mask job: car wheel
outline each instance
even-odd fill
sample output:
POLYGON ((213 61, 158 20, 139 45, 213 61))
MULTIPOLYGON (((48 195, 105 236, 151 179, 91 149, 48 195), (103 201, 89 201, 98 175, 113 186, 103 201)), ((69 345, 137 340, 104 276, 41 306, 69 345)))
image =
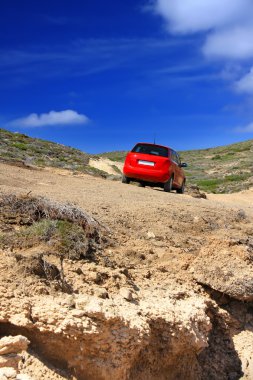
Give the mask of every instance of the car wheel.
POLYGON ((167 192, 171 192, 173 183, 173 177, 172 175, 168 181, 164 183, 164 191, 167 192))
POLYGON ((141 182, 139 183, 139 187, 143 187, 144 188, 146 186, 145 183, 141 182))
POLYGON ((184 194, 185 188, 185 179, 182 184, 181 188, 177 189, 177 191, 176 189, 177 193, 182 194, 184 194))
POLYGON ((130 182, 130 179, 123 174, 122 179, 122 183, 127 184, 131 183, 130 182))

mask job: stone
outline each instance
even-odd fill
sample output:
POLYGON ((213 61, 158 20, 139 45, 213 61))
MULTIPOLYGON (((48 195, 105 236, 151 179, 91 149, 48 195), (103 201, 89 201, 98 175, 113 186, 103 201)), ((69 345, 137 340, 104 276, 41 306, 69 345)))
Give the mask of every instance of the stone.
POLYGON ((128 301, 132 301, 133 299, 133 294, 131 290, 132 289, 126 288, 121 288, 120 291, 120 295, 125 299, 128 301))
POLYGON ((29 341, 27 338, 21 335, 17 335, 19 336, 7 336, 0 339, 0 355, 13 353, 17 353, 27 349, 28 346, 30 342, 29 341))
POLYGON ((147 239, 154 239, 156 237, 154 233, 155 232, 149 231, 147 233, 147 239))
POLYGON ((20 361, 23 358, 19 355, 15 354, 9 354, 5 355, 0 355, 0 368, 9 367, 13 367, 14 369, 18 369, 18 365, 20 361))
POLYGON ((195 198, 200 198, 207 199, 207 197, 205 193, 200 191, 199 187, 195 185, 188 185, 186 188, 186 194, 187 194, 195 198))
POLYGON ((18 374, 16 378, 16 380, 33 380, 29 375, 25 374, 18 374))
POLYGON ((109 298, 108 295, 108 293, 106 289, 102 288, 99 288, 95 290, 94 295, 100 298, 104 299, 109 298))
POLYGON ((236 217, 236 220, 241 221, 245 219, 246 219, 246 214, 244 210, 242 209, 238 210, 236 217))
POLYGON ((15 369, 10 367, 3 367, 5 368, 0 368, 0 380, 12 379, 16 379, 17 373, 15 369))
POLYGON ((85 314, 86 314, 84 310, 74 309, 76 310, 73 310, 71 314, 72 314, 73 317, 77 318, 81 318, 85 316, 85 314))
POLYGON ((94 272, 89 272, 88 275, 88 280, 97 284, 97 282, 98 284, 101 278, 99 274, 100 273, 94 272))

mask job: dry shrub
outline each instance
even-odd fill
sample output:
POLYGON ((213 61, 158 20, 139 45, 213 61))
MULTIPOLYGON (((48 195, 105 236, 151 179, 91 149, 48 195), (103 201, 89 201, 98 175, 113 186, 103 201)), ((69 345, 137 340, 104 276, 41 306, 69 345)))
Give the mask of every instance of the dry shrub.
POLYGON ((97 221, 85 212, 75 206, 68 204, 63 204, 41 197, 8 195, 4 194, 0 198, 0 208, 3 212, 1 222, 23 225, 23 227, 16 232, 14 228, 9 232, 2 232, 0 242, 1 246, 25 248, 31 247, 42 242, 48 244, 48 251, 45 253, 52 253, 61 257, 76 260, 83 258, 94 259, 94 253, 103 246, 107 239, 106 234, 108 231, 97 221))
POLYGON ((96 228, 101 224, 89 215, 80 209, 72 205, 68 204, 62 204, 58 202, 41 197, 33 197, 28 195, 24 196, 17 197, 16 195, 12 194, 9 195, 3 194, 0 199, 0 208, 8 206, 11 211, 17 214, 26 215, 30 217, 31 221, 37 221, 45 218, 54 220, 56 219, 61 220, 65 220, 71 222, 76 223, 81 226, 86 230, 91 228, 91 230, 96 228))

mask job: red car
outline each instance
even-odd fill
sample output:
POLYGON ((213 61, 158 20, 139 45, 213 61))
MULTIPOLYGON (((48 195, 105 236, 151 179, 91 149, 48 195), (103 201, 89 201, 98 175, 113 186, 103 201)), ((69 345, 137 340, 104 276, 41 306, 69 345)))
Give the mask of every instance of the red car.
POLYGON ((157 186, 162 187, 164 191, 169 192, 174 189, 179 193, 184 193, 186 179, 182 167, 187 167, 187 163, 181 163, 179 155, 171 148, 159 145, 146 143, 139 143, 127 154, 123 170, 122 182, 128 184, 132 181, 139 182, 140 186, 157 186))

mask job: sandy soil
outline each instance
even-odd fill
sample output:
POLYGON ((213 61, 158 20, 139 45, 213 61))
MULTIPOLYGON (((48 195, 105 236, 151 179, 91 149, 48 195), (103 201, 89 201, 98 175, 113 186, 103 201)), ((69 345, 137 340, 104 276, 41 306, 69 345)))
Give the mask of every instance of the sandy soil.
POLYGON ((109 174, 116 175, 120 173, 114 168, 116 167, 122 172, 123 167, 123 163, 119 162, 116 162, 109 159, 104 158, 100 158, 98 159, 90 159, 89 164, 91 166, 98 169, 106 172, 109 174))
POLYGON ((226 204, 230 206, 231 207, 236 207, 240 208, 245 209, 250 213, 252 213, 253 209, 253 189, 248 189, 250 190, 245 190, 237 193, 227 194, 210 194, 208 195, 208 199, 216 202, 219 202, 219 204, 226 204))
MULTIPOLYGON (((56 170, 52 169, 42 170, 30 170, 7 165, 0 163, 0 185, 3 190, 18 192, 32 192, 33 194, 47 196, 55 198, 61 201, 75 202, 80 206, 91 212, 95 209, 95 214, 101 214, 98 206, 110 207, 110 212, 118 211, 119 208, 129 212, 141 209, 145 212, 149 212, 146 207, 147 204, 151 208, 162 206, 169 211, 174 206, 180 207, 195 208, 198 204, 202 210, 214 209, 218 206, 219 210, 232 207, 234 209, 246 208, 248 213, 253 213, 253 189, 234 194, 208 194, 208 200, 198 199, 194 199, 187 195, 181 195, 164 193, 161 189, 151 188, 139 188, 131 185, 127 186, 117 182, 110 181, 87 175, 72 175, 68 170, 56 170)), ((102 170, 108 168, 106 165, 107 160, 103 160, 102 164, 99 160, 93 160, 99 164, 96 167, 102 170)))

